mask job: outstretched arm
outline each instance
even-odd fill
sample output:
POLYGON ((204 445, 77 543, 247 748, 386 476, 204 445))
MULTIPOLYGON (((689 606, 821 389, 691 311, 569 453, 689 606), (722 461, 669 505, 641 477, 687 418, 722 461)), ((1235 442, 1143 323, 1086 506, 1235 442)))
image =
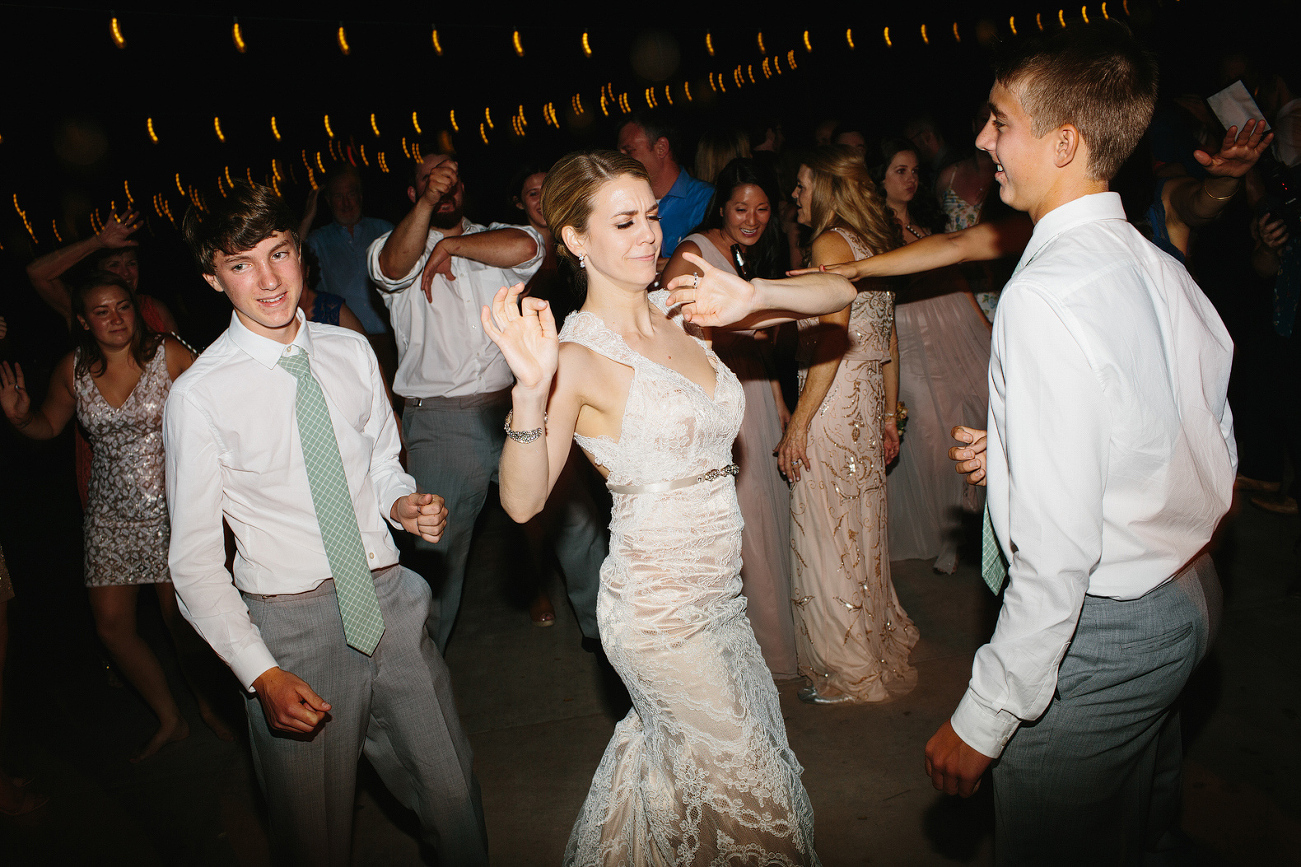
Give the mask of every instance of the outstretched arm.
MULTIPOLYGON (((1026 215, 1019 214, 1002 220, 979 224, 956 232, 934 234, 897 249, 861 260, 826 266, 826 271, 844 276, 852 281, 864 279, 908 275, 968 262, 988 261, 1020 253, 1028 243, 1034 227, 1026 215)), ((820 269, 808 268, 788 272, 794 275, 809 274, 820 269)))
POLYGON ((435 276, 440 273, 448 280, 455 280, 451 267, 452 257, 460 257, 497 268, 508 269, 527 262, 537 256, 539 245, 531 235, 523 229, 513 228, 502 228, 475 233, 444 237, 437 242, 430 253, 422 273, 421 289, 432 303, 432 283, 435 276))
POLYGON ((39 296, 71 326, 72 316, 70 292, 61 278, 68 270, 91 254, 104 249, 119 249, 139 245, 129 236, 143 224, 139 212, 129 210, 120 217, 115 216, 108 220, 98 234, 61 248, 34 260, 27 267, 27 273, 39 296))
POLYGON ((761 328, 786 321, 831 313, 847 307, 856 295, 853 285, 839 275, 817 272, 780 280, 758 279, 746 281, 732 272, 716 268, 700 257, 688 253, 683 256, 704 275, 684 274, 668 283, 670 307, 681 305, 684 319, 697 325, 746 329, 761 328))
MULTIPOLYGON (((424 192, 414 200, 413 208, 393 230, 385 241, 378 255, 379 276, 394 280, 400 280, 411 272, 424 252, 429 231, 431 216, 445 195, 450 194, 460 181, 456 163, 449 160, 438 165, 430 172, 424 192)), ((383 288, 383 281, 377 280, 379 284, 383 288)))
POLYGON ((1240 132, 1235 126, 1227 131, 1219 151, 1213 155, 1201 150, 1194 151, 1194 156, 1207 172, 1207 177, 1199 181, 1191 178, 1181 179, 1170 183, 1168 217, 1172 213, 1185 227, 1194 228, 1205 225, 1215 218, 1227 205, 1241 186, 1241 180, 1254 165, 1273 139, 1273 133, 1265 134, 1265 121, 1247 121, 1240 132))

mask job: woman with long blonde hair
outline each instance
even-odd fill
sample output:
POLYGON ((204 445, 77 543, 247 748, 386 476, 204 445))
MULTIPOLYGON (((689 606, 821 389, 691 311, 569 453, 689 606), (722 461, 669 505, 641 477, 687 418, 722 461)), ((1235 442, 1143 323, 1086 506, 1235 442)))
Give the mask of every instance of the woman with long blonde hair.
MULTIPOLYGON (((900 606, 891 581, 886 524, 885 467, 898 456, 898 356, 893 324, 893 293, 872 280, 856 283, 857 295, 844 310, 800 322, 801 396, 777 452, 780 466, 791 482, 792 582, 799 672, 809 681, 799 698, 814 705, 879 701, 912 690, 917 674, 907 661, 918 632, 900 606)), ((857 151, 844 145, 819 148, 800 166, 795 194, 800 222, 814 229, 810 263, 815 267, 838 262, 847 254, 858 260, 902 245, 900 234, 857 151)))

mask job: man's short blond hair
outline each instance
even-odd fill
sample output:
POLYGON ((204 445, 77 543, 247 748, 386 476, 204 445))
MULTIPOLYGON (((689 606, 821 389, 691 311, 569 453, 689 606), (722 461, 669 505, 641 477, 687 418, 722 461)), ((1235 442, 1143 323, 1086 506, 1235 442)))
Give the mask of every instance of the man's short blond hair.
POLYGON ((1142 49, 1127 28, 1115 21, 1100 25, 1072 27, 1049 38, 1020 42, 996 65, 996 80, 1019 98, 1022 107, 1031 120, 1031 133, 1037 138, 1068 123, 1074 126, 1089 149, 1088 174, 1093 180, 1113 179, 1143 136, 1151 120, 1157 94, 1158 74, 1154 57, 1142 49))

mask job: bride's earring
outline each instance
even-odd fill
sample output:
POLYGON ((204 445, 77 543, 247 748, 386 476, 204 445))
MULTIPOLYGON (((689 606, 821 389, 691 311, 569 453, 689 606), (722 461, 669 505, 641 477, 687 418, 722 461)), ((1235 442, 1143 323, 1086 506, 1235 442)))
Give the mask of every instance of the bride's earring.
POLYGON ((579 265, 580 269, 586 269, 585 255, 579 255, 579 265))

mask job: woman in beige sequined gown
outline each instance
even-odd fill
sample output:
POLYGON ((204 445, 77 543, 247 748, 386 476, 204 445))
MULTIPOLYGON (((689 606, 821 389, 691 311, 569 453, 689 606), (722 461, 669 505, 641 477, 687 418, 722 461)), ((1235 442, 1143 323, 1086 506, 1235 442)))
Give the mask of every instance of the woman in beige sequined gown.
POLYGON ((741 384, 707 347, 684 329, 683 314, 712 325, 739 320, 740 328, 761 327, 781 319, 744 314, 759 308, 814 314, 840 308, 852 298, 851 285, 833 275, 749 283, 695 258, 703 277, 685 276, 670 282, 680 308, 670 305, 670 292, 648 292, 660 246, 657 205, 641 163, 613 151, 566 156, 551 169, 542 193, 547 224, 557 228, 562 263, 579 266, 587 298, 558 335, 545 301, 518 298, 521 286, 501 290, 483 316, 484 329, 500 347, 516 377, 500 469, 502 505, 515 520, 525 521, 542 509, 575 439, 605 477, 613 496, 610 553, 602 569, 597 611, 603 647, 632 696, 632 711, 615 727, 563 856, 566 865, 814 865, 813 816, 797 762, 787 742, 776 691, 746 617, 739 579, 741 518, 734 489, 730 450, 745 408, 741 384), (728 316, 706 317, 726 295, 728 316))
MULTIPOLYGON (((815 705, 881 701, 911 691, 917 680, 908 658, 919 634, 899 603, 890 576, 884 467, 898 454, 899 440, 895 410, 899 373, 893 333, 893 294, 865 280, 852 304, 837 314, 801 322, 802 393, 778 453, 784 471, 791 480, 793 601, 800 672, 810 681, 799 697, 815 705)), ((841 146, 818 149, 800 169, 797 188, 798 220, 814 228, 812 266, 863 258, 899 245, 898 236, 856 150, 841 146)))
MULTIPOLYGON (((188 736, 188 726, 177 705, 157 657, 136 631, 137 594, 142 585, 155 587, 164 620, 180 650, 183 663, 200 650, 197 638, 179 613, 167 563, 169 528, 163 480, 162 411, 172 380, 191 365, 192 355, 179 341, 150 331, 143 323, 135 295, 125 281, 113 274, 101 273, 73 293, 72 302, 81 335, 80 346, 59 363, 42 407, 33 411, 19 366, 0 365, 0 406, 19 432, 34 439, 52 439, 76 416, 94 448, 85 520, 85 581, 99 637, 123 674, 159 718, 159 728, 131 761, 147 758, 166 744, 188 736)), ((204 694, 194 689, 203 718, 220 738, 232 737, 204 694)))

